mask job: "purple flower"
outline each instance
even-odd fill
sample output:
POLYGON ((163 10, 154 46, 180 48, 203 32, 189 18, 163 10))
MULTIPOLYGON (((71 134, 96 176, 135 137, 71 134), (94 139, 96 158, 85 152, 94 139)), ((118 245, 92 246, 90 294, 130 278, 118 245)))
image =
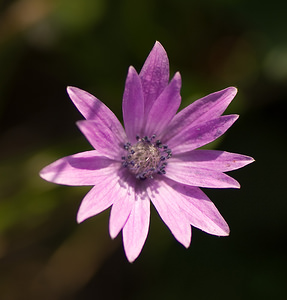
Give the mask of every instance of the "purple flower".
POLYGON ((111 238, 115 238, 122 229, 124 249, 128 259, 131 263, 138 257, 146 240, 149 228, 151 202, 176 239, 187 248, 191 241, 191 225, 213 235, 224 236, 229 235, 229 227, 215 206, 199 187, 210 188, 240 188, 239 182, 224 173, 240 168, 254 161, 251 157, 222 151, 200 150, 196 149, 213 141, 222 135, 237 119, 239 115, 221 115, 237 93, 236 88, 230 87, 200 99, 176 114, 181 102, 180 90, 181 86, 181 76, 177 72, 169 83, 169 62, 166 52, 160 43, 156 42, 139 75, 133 67, 129 68, 124 91, 122 107, 125 131, 112 111, 91 94, 74 87, 67 87, 68 94, 78 109, 86 119, 76 124, 95 150, 88 151, 61 158, 43 169, 39 175, 44 179, 58 184, 73 185, 89 185, 94 186, 83 199, 78 212, 77 221, 81 222, 103 211, 111 206, 109 229, 111 238))

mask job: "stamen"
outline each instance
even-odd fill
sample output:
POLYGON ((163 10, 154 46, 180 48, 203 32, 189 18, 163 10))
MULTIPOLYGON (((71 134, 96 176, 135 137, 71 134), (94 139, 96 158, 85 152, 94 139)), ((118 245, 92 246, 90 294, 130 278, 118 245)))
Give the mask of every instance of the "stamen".
POLYGON ((132 174, 134 174, 137 179, 142 180, 149 178, 153 178, 153 174, 159 174, 161 175, 166 173, 165 168, 167 164, 166 160, 170 158, 172 153, 167 145, 162 144, 160 140, 153 141, 157 135, 153 134, 151 137, 145 136, 141 138, 138 134, 136 137, 137 143, 132 146, 129 142, 124 145, 124 149, 128 152, 126 156, 122 156, 123 164, 122 162, 123 167, 127 167, 132 174))

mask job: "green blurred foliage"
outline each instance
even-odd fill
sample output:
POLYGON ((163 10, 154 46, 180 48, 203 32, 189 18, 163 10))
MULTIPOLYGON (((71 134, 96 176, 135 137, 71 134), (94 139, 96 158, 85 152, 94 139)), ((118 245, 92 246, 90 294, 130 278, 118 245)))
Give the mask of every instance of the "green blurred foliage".
POLYGON ((285 193, 286 145, 287 51, 286 33, 287 23, 286 15, 287 3, 277 0, 270 2, 239 0, 234 1, 142 0, 138 1, 86 0, 16 0, 0 2, 0 218, 0 300, 41 299, 228 299, 285 299, 287 294, 286 279, 287 259, 286 255, 287 205, 285 193), (232 174, 242 185, 241 190, 205 190, 231 226, 231 235, 227 238, 217 238, 193 229, 192 246, 187 250, 177 243, 153 208, 149 236, 142 253, 136 262, 130 266, 124 255, 120 236, 113 241, 108 236, 108 210, 78 226, 75 221, 78 205, 89 188, 58 186, 41 180, 37 174, 41 168, 58 158, 91 148, 75 127, 75 121, 82 118, 65 93, 66 85, 74 85, 91 92, 104 102, 121 118, 121 100, 127 70, 130 64, 140 69, 155 40, 159 40, 168 51, 172 73, 179 70, 183 76, 182 108, 201 96, 231 85, 237 86, 240 91, 226 113, 240 113, 241 118, 213 147, 250 155, 257 159, 254 164, 232 174))

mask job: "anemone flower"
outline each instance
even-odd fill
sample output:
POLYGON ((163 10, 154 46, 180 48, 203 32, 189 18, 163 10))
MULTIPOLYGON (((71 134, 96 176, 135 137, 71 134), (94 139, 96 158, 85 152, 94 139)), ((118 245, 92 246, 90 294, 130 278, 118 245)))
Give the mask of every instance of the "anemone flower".
POLYGON ((42 169, 39 176, 50 182, 67 185, 93 186, 81 202, 76 221, 81 222, 111 207, 109 223, 109 232, 112 239, 122 231, 124 249, 128 260, 132 262, 139 256, 147 237, 149 228, 151 202, 176 239, 185 247, 189 247, 191 240, 191 225, 215 236, 227 236, 230 228, 215 206, 200 188, 240 188, 239 183, 224 172, 238 169, 254 161, 251 157, 223 151, 197 149, 219 138, 237 119, 238 115, 222 115, 225 110, 236 94, 236 88, 232 87, 213 93, 196 101, 177 113, 181 102, 181 75, 177 72, 169 83, 169 63, 167 55, 162 45, 156 41, 139 74, 131 65, 128 71, 122 104, 124 128, 111 110, 95 97, 87 92, 75 87, 68 87, 67 91, 71 99, 86 120, 79 121, 77 125, 94 149, 62 158, 42 169))

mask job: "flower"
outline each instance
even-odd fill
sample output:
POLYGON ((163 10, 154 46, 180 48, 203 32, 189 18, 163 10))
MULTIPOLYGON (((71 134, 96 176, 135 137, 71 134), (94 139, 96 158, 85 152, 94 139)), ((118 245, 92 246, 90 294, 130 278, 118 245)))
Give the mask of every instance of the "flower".
POLYGON ((221 115, 237 93, 236 88, 232 87, 213 93, 196 101, 177 113, 181 100, 180 92, 181 84, 181 75, 177 72, 169 83, 169 63, 167 55, 162 45, 156 41, 139 74, 131 65, 128 71, 122 103, 124 129, 112 111, 93 95, 75 87, 68 87, 67 91, 71 99, 86 120, 76 122, 79 128, 95 150, 79 153, 62 158, 42 169, 40 176, 47 181, 67 185, 89 185, 94 186, 83 199, 77 215, 77 221, 81 222, 111 207, 109 223, 109 231, 111 238, 115 238, 122 229, 124 250, 129 261, 133 262, 140 254, 148 234, 150 217, 150 201, 153 204, 162 219, 177 240, 185 247, 189 247, 191 240, 191 225, 211 234, 224 237, 229 234, 229 227, 215 206, 200 188, 240 188, 239 182, 224 173, 240 168, 254 161, 252 157, 221 151, 196 149, 213 141, 223 134, 237 119, 239 115, 221 115))

